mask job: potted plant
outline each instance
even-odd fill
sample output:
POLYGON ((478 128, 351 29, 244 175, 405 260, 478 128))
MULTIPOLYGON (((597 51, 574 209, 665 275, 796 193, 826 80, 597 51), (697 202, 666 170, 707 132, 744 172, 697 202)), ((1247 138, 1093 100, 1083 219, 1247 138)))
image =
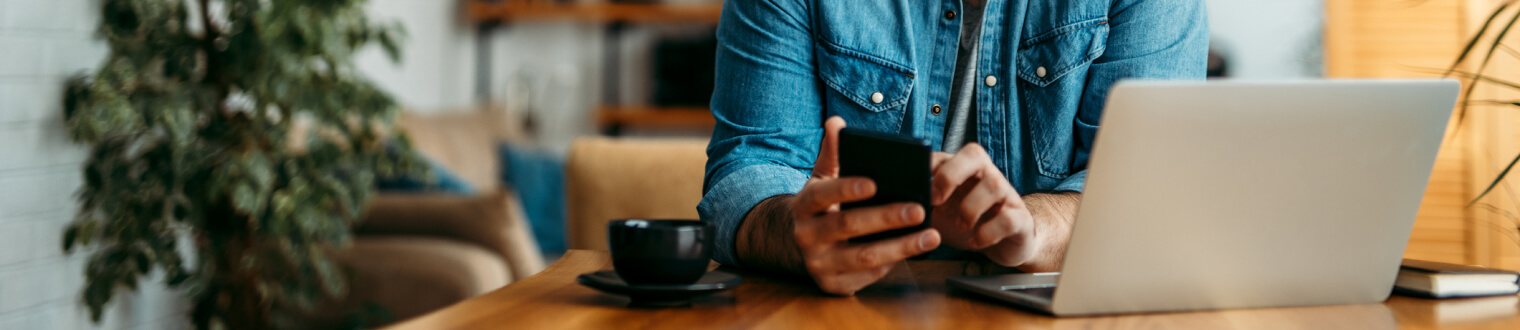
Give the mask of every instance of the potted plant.
POLYGON ((90 253, 82 297, 96 322, 118 288, 134 289, 149 273, 160 272, 170 287, 183 290, 193 307, 191 321, 198 328, 298 328, 298 316, 329 298, 345 296, 348 282, 344 270, 330 256, 350 242, 351 226, 374 191, 375 178, 424 171, 402 134, 389 132, 390 122, 399 110, 392 98, 357 73, 349 60, 360 48, 377 42, 394 61, 398 54, 399 25, 375 25, 367 19, 359 0, 103 0, 98 34, 110 45, 110 55, 93 75, 71 79, 64 99, 67 124, 74 139, 90 146, 76 218, 64 233, 64 249, 90 253))

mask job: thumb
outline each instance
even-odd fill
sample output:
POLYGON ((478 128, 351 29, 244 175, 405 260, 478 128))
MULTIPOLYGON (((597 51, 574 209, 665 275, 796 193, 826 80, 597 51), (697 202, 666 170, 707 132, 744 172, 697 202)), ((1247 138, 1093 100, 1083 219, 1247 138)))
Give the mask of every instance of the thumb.
POLYGON ((832 178, 837 177, 839 172, 838 153, 838 144, 840 131, 846 126, 845 120, 839 116, 834 116, 825 121, 824 126, 825 132, 813 170, 813 177, 818 178, 832 178))

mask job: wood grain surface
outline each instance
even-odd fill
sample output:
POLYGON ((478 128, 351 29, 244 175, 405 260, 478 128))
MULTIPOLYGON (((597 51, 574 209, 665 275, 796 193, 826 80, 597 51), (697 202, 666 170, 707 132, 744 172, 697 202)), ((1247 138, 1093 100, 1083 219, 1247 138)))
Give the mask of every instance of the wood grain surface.
POLYGON ((911 261, 898 265, 888 278, 852 297, 825 296, 807 282, 754 274, 744 274, 746 283, 728 291, 696 300, 690 308, 640 309, 626 308, 627 298, 601 293, 575 283, 574 278, 583 273, 612 269, 606 252, 573 250, 542 273, 503 288, 426 315, 393 325, 390 329, 602 329, 648 328, 661 329, 759 328, 764 329, 938 329, 946 328, 1083 329, 1396 329, 1520 329, 1520 296, 1436 301, 1395 296, 1380 304, 1255 309, 1070 318, 1056 318, 1039 315, 990 299, 946 287, 944 277, 962 274, 982 274, 987 267, 973 263, 949 261, 911 261))

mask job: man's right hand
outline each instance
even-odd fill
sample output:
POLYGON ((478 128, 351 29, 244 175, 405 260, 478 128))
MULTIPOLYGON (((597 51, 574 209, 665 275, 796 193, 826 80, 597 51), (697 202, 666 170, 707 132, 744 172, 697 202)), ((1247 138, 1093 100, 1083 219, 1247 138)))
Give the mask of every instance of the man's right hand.
POLYGON ((875 183, 867 178, 852 177, 840 178, 837 155, 839 131, 846 125, 842 118, 834 117, 825 122, 825 135, 811 177, 799 193, 789 203, 794 238, 805 264, 805 269, 823 291, 833 294, 850 295, 884 277, 895 264, 909 257, 931 251, 939 246, 942 238, 935 229, 928 229, 900 237, 867 243, 850 243, 848 239, 889 230, 914 226, 924 222, 926 212, 917 203, 902 203, 846 210, 841 210, 840 203, 864 200, 874 195, 876 191, 875 183))

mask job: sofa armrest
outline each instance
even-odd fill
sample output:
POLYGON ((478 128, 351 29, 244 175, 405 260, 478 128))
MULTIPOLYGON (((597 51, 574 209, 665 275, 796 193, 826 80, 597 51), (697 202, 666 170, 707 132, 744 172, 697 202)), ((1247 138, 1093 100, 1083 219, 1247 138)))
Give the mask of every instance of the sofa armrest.
POLYGON ((477 196, 465 196, 422 194, 380 194, 367 206, 359 224, 355 229, 356 235, 400 235, 441 237, 477 244, 500 254, 509 266, 513 279, 522 279, 537 273, 545 267, 545 261, 532 235, 516 195, 508 190, 498 190, 477 196))

